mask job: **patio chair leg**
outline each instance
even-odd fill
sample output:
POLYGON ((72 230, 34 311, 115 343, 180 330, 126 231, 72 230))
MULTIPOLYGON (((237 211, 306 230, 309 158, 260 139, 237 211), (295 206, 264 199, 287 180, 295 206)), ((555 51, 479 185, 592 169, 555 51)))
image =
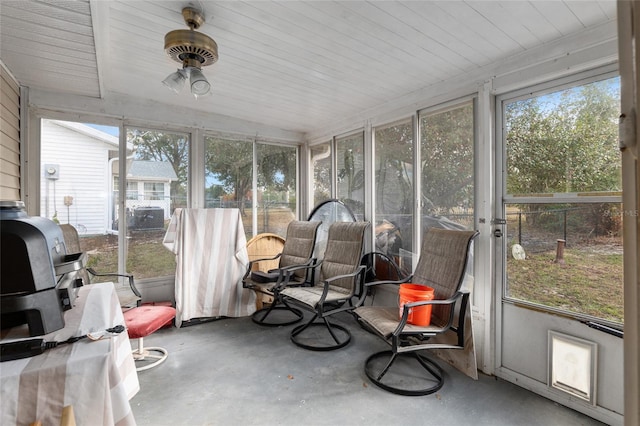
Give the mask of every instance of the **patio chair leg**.
POLYGON ((310 321, 309 321, 305 324, 297 327, 292 330, 291 335, 292 338, 296 336, 312 325, 318 316, 317 312, 310 321))
MULTIPOLYGON (((442 368, 434 361, 415 352, 403 353, 395 353, 390 350, 375 353, 368 357, 365 363, 365 374, 375 385, 383 389, 396 394, 408 396, 422 396, 431 394, 441 389, 444 383, 444 377, 442 368), (418 362, 429 374, 421 379, 434 383, 433 385, 424 388, 416 389, 405 388, 395 385, 387 383, 383 383, 382 379, 389 371, 393 363, 400 357, 407 358, 415 358, 418 362), (380 373, 374 371, 373 361, 386 357, 390 358, 380 373)), ((395 380, 400 384, 408 382, 406 376, 403 376, 395 380)), ((420 369, 413 369, 417 378, 420 369)))
POLYGON ((386 373, 392 364, 395 360, 397 355, 397 353, 393 353, 389 360, 387 364, 378 376, 377 379, 377 380, 381 380, 382 378, 386 373))
POLYGON ((294 328, 291 333, 290 338, 293 343, 302 348, 315 351, 328 351, 341 348, 347 345, 351 339, 351 333, 347 328, 341 325, 329 322, 327 318, 323 318, 323 322, 314 322, 319 315, 317 312, 310 321, 303 325, 294 328), (311 326, 318 327, 316 326, 326 327, 326 328, 336 344, 332 345, 310 345, 303 342, 297 338, 302 332, 311 326), (346 336, 342 341, 335 332, 335 330, 339 330, 346 336))
POLYGON ((270 307, 258 310, 252 316, 252 321, 257 324, 264 326, 268 326, 273 327, 290 325, 298 322, 302 320, 304 316, 303 312, 296 308, 291 307, 290 305, 285 302, 282 303, 286 306, 277 306, 275 299, 270 307), (275 310, 280 311, 290 311, 294 316, 294 318, 289 320, 269 322, 266 321, 267 317, 275 310))
POLYGON ((340 341, 334 332, 331 325, 328 320, 327 318, 323 318, 323 320, 329 332, 333 338, 336 343, 336 344, 340 344, 340 341))

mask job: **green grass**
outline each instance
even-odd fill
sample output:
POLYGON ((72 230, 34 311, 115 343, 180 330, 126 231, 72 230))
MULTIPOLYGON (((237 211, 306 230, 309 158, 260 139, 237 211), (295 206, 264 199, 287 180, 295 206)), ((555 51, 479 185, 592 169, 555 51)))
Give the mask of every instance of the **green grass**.
MULTIPOLYGON (((141 279, 175 275, 176 262, 175 255, 161 244, 166 230, 157 230, 135 231, 131 232, 128 239, 127 272, 133 274, 136 280, 141 279)), ((89 253, 88 266, 94 268, 98 272, 118 272, 117 235, 100 235, 96 236, 83 237, 80 242, 83 250, 89 253)), ((268 216, 264 216, 263 211, 258 213, 258 232, 270 232, 285 235, 288 223, 295 218, 293 214, 289 209, 269 209, 268 216)), ((250 235, 252 217, 251 210, 247 209, 243 217, 245 232, 250 235)), ((111 281, 114 277, 97 277, 96 282, 103 281, 111 281)), ((247 241, 252 236, 247 235, 247 241)))
MULTIPOLYGON (((525 260, 516 260, 509 257, 507 263, 508 287, 508 296, 514 298, 602 318, 616 322, 623 322, 622 254, 593 249, 602 246, 597 245, 593 247, 585 246, 566 248, 564 253, 565 265, 554 263, 555 250, 537 253, 528 253, 525 260)), ((127 271, 139 279, 167 276, 173 276, 175 272, 175 255, 162 245, 164 231, 135 233, 128 241, 127 271)), ((89 253, 88 265, 100 272, 117 272, 117 238, 113 236, 99 236, 82 240, 83 249, 89 253)), ((279 224, 277 220, 271 220, 269 224, 272 231, 279 224)))
MULTIPOLYGON (((174 276, 176 266, 175 255, 162 244, 162 235, 150 235, 140 238, 133 237, 128 242, 127 272, 133 274, 136 279, 170 276, 174 276)), ((95 269, 99 273, 117 272, 118 257, 117 245, 106 245, 103 240, 109 237, 94 237, 89 241, 83 242, 83 249, 89 252, 87 266, 95 269)), ((100 281, 109 281, 114 278, 104 277, 100 281)))
POLYGON ((565 264, 554 263, 555 251, 531 254, 524 260, 509 259, 507 263, 508 295, 511 297, 571 311, 590 315, 617 322, 623 322, 623 300, 622 255, 595 253, 588 250, 574 249, 566 249, 564 254, 565 264))

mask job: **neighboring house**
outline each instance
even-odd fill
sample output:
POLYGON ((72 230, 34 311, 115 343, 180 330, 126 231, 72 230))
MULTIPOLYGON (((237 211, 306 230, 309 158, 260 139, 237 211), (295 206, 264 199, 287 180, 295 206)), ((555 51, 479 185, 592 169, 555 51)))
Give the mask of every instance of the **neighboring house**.
MULTIPOLYGON (((91 235, 112 232, 118 228, 113 224, 117 216, 118 147, 119 138, 81 123, 51 120, 42 120, 42 129, 40 199, 42 216, 75 226, 81 234, 91 235)), ((171 182, 178 179, 170 163, 164 162, 132 160, 128 165, 126 206, 129 217, 148 219, 140 226, 141 220, 127 222, 134 227, 160 227, 158 214, 161 210, 161 223, 170 218, 171 182)))
POLYGON ((110 179, 109 162, 110 154, 117 153, 119 138, 80 123, 49 120, 42 120, 40 193, 41 215, 50 219, 56 219, 61 223, 69 223, 77 227, 81 234, 104 234, 107 230, 108 219, 111 201, 108 187, 110 179))
MULTIPOLYGON (((127 171, 126 200, 125 204, 128 216, 134 218, 128 223, 134 228, 151 228, 162 227, 164 220, 170 219, 171 213, 171 182, 179 180, 172 165, 168 162, 132 160, 127 171), (162 219, 159 227, 156 214, 161 208, 162 212, 162 219)), ((114 188, 117 188, 118 174, 117 176, 118 162, 117 159, 114 163, 114 188)))

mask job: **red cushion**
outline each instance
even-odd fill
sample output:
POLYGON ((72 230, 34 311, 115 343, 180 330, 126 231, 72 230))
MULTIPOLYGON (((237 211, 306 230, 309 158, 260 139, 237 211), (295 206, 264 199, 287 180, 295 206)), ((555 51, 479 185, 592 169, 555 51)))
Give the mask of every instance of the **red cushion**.
POLYGON ((148 336, 160 328, 175 317, 176 312, 173 307, 163 306, 141 306, 124 312, 125 323, 130 338, 134 339, 148 336))
MULTIPOLYGON (((148 305, 153 306, 173 306, 172 302, 168 301, 157 301, 155 302, 145 302, 141 304, 144 306, 148 305)), ((173 326, 173 316, 171 319, 160 328, 169 328, 173 326)))

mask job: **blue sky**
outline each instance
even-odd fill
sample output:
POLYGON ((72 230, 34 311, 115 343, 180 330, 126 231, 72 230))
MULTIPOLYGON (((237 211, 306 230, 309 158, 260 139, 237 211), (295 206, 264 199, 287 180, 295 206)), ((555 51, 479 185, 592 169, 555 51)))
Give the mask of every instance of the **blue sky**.
POLYGON ((119 135, 119 127, 101 125, 90 123, 83 123, 86 125, 108 134, 118 137, 119 135))

